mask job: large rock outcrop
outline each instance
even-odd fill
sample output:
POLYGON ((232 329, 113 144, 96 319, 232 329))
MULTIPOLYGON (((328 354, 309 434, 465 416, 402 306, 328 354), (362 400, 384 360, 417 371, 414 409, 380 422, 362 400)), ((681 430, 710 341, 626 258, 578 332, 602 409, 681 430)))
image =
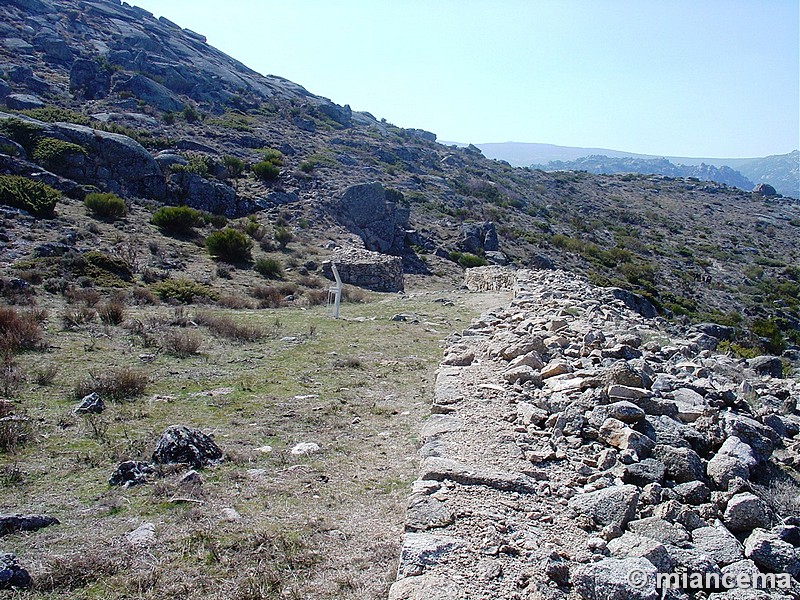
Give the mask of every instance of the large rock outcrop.
MULTIPOLYGON (((397 577, 389 597, 410 600, 480 598, 576 599, 689 598, 681 589, 663 597, 656 585, 657 573, 750 574, 783 573, 796 591, 800 585, 800 521, 797 478, 800 455, 800 381, 759 374, 745 362, 704 349, 693 340, 669 332, 661 319, 644 317, 605 290, 564 271, 508 271, 515 281, 515 298, 510 306, 485 313, 460 334, 452 335, 436 377, 431 414, 422 425, 419 478, 413 483, 397 577)), ((756 597, 721 593, 710 598, 756 597)))
POLYGON ((410 213, 409 207, 400 205, 403 199, 402 193, 384 188, 382 184, 376 183, 362 184, 349 187, 334 204, 335 215, 339 222, 362 239, 368 250, 389 254, 399 254, 403 252, 410 213))

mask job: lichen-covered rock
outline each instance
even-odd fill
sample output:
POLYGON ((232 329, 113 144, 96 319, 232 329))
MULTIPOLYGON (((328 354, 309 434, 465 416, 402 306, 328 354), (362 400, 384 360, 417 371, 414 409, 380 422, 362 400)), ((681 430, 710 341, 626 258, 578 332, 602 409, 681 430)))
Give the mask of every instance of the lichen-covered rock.
POLYGON ((631 485, 624 485, 622 486, 614 486, 588 493, 577 495, 569 501, 569 506, 578 512, 591 518, 597 524, 603 526, 611 525, 619 528, 623 527, 634 517, 639 497, 638 487, 631 485))
POLYGON ((73 62, 70 72, 70 92, 80 98, 87 100, 91 100, 104 98, 108 95, 111 85, 111 71, 101 66, 98 61, 86 59, 78 59, 73 62))
POLYGON ((170 193, 181 204, 200 210, 233 218, 242 216, 251 212, 254 207, 249 201, 239 200, 235 190, 226 184, 218 181, 212 181, 194 173, 184 172, 170 174, 170 193))
POLYGON ((153 455, 153 461, 158 464, 169 464, 176 463, 187 464, 195 468, 206 467, 217 463, 222 460, 222 451, 210 436, 197 429, 190 429, 184 426, 171 426, 164 431, 157 443, 153 455))

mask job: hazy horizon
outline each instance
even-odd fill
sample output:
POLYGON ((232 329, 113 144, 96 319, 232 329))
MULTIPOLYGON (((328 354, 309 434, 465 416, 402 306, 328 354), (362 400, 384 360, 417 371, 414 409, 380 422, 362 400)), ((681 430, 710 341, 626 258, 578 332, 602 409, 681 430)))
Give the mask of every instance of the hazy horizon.
POLYGON ((662 156, 739 158, 785 154, 798 148, 800 135, 800 45, 798 2, 789 0, 755 3, 743 0, 644 2, 640 0, 506 0, 490 4, 473 0, 376 2, 304 0, 289 2, 230 0, 223 7, 210 0, 132 0, 132 3, 207 36, 209 43, 259 72, 284 77, 317 94, 401 126, 427 129, 441 138, 473 143, 493 143, 505 139, 574 147, 619 149, 626 152, 662 156))

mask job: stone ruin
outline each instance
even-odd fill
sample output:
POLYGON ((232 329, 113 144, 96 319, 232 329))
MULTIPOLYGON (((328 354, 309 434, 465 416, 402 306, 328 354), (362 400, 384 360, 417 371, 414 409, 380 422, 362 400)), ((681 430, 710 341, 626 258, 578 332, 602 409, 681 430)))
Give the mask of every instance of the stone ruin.
POLYGON ((334 279, 331 267, 331 262, 335 263, 343 283, 349 284, 375 291, 386 292, 394 292, 403 291, 404 285, 402 262, 400 257, 383 254, 353 247, 335 249, 330 260, 323 263, 323 273, 330 279, 334 279))
MULTIPOLYGON (((563 271, 517 271, 515 276, 515 298, 509 307, 487 312, 460 333, 452 335, 437 373, 431 413, 420 429, 420 469, 409 498, 397 578, 390 591, 389 600, 500 599, 562 600, 698 600, 800 598, 800 381, 762 367, 766 361, 745 361, 717 353, 713 327, 676 334, 664 320, 640 316, 609 291, 563 271), (788 590, 728 590, 715 586, 713 576, 728 581, 784 573, 788 590), (656 588, 658 574, 707 574, 711 583, 665 590, 656 588)), ((487 289, 500 278, 476 269, 467 273, 487 289)))

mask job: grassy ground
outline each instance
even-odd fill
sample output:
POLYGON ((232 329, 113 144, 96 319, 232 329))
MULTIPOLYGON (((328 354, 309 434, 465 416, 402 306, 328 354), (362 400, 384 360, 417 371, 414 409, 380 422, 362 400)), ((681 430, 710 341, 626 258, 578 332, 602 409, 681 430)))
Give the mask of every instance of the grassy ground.
POLYGON ((344 305, 341 320, 331 320, 324 307, 237 311, 215 308, 129 307, 121 326, 86 325, 66 331, 54 310, 46 323, 49 351, 23 353, 16 360, 26 380, 14 397, 16 412, 26 412, 33 428, 27 442, 0 456, 0 512, 48 514, 62 523, 36 532, 3 537, 2 550, 16 553, 35 578, 37 590, 15 594, 20 598, 383 598, 394 575, 409 483, 414 478, 416 429, 428 412, 433 372, 441 355, 442 340, 487 306, 502 303, 503 297, 450 291, 370 296, 368 303, 344 305), (179 484, 182 469, 165 469, 152 484, 125 489, 110 487, 106 480, 121 459, 147 460, 160 433, 173 423, 195 427, 213 435, 227 457, 221 465, 202 471, 203 485, 179 484), (73 416, 75 386, 91 372, 108 373, 125 366, 147 375, 149 382, 143 394, 130 400, 112 402, 103 414, 92 418, 73 416), (198 313, 230 316, 238 323, 259 327, 265 337, 253 342, 234 342, 194 323, 198 313), (198 353, 182 358, 157 350, 158 339, 190 331, 203 339, 198 353), (153 523, 157 539, 148 545, 132 546, 124 536, 144 523, 153 523), (298 442, 317 442, 320 452, 294 457, 289 450, 298 442), (58 372, 51 384, 36 383, 37 375, 57 366, 58 372), (408 321, 392 321, 397 313, 412 315, 408 321))

